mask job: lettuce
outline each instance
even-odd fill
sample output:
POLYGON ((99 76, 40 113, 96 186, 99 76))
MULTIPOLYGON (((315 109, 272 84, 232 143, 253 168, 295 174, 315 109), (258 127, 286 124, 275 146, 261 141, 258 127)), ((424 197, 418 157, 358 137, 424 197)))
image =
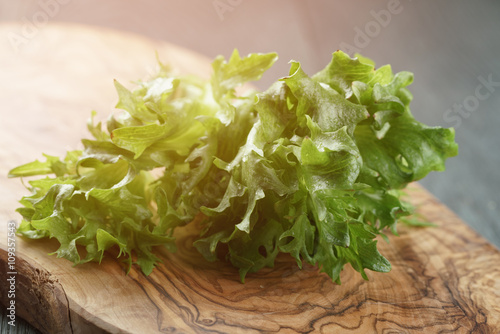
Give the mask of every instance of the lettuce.
POLYGON ((46 176, 29 181, 31 195, 23 197, 18 212, 24 217, 17 233, 29 238, 56 238, 61 245, 55 254, 77 264, 100 260, 108 249, 116 247, 129 266, 136 263, 147 276, 160 259, 154 255, 154 247, 159 246, 175 251, 174 231, 199 218, 201 229, 193 245, 209 261, 228 260, 238 269, 243 282, 247 273, 273 266, 278 253, 289 253, 301 268, 303 261, 317 266, 340 284, 340 272, 348 263, 367 280, 365 269, 381 272, 391 271, 390 263, 377 249, 377 235, 384 237, 386 229, 397 235, 397 220, 411 213, 410 206, 401 200, 401 189, 431 172, 444 170, 446 159, 458 154, 453 130, 427 126, 413 119, 409 106, 412 96, 407 87, 414 78, 409 72, 393 73, 389 65, 375 69, 373 62, 364 57, 352 58, 340 51, 333 53, 331 62, 317 74, 309 77, 302 69, 300 63, 293 61, 288 75, 280 79, 264 92, 250 91, 240 95, 236 88, 250 81, 258 80, 277 59, 277 54, 251 54, 242 59, 236 50, 227 61, 221 55, 213 61, 213 76, 208 81, 192 75, 174 75, 163 65, 157 76, 141 83, 132 92, 115 81, 121 113, 108 119, 105 130, 101 123, 94 124, 93 115, 88 127, 94 139, 83 139, 83 151, 70 151, 64 159, 48 156, 44 162, 36 161, 11 169, 9 177, 46 176))

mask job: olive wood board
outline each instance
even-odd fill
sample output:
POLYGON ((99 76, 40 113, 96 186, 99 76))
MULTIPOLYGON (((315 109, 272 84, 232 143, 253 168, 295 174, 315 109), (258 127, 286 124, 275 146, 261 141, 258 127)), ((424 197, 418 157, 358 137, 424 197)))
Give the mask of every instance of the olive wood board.
MULTIPOLYGON (((171 254, 158 248, 157 255, 164 261, 147 277, 134 265, 127 276, 123 263, 107 255, 100 265, 96 263, 74 266, 68 261, 47 254, 57 250, 58 244, 55 240, 32 241, 16 236, 16 314, 44 333, 410 333, 500 333, 500 252, 418 184, 409 185, 408 196, 422 217, 438 226, 421 228, 398 225, 399 236, 389 235, 389 244, 381 239, 378 244, 381 252, 393 265, 390 273, 367 272, 369 280, 365 281, 348 264, 341 275, 342 285, 335 284, 315 267, 307 265, 299 271, 294 259, 285 255, 278 257, 275 266, 248 275, 244 284, 240 283, 237 270, 225 262, 208 263, 190 246, 194 237, 190 230, 178 233, 178 253, 171 254)), ((114 110, 116 99, 112 79, 127 83, 155 72, 156 52, 161 61, 182 72, 209 75, 211 62, 204 57, 174 45, 127 33, 70 24, 48 24, 25 43, 14 45, 9 37, 21 31, 21 25, 0 24, 0 96, 2 121, 0 125, 0 297, 1 304, 9 304, 8 287, 7 222, 20 222, 20 216, 15 212, 19 199, 28 192, 19 179, 7 179, 7 171, 20 164, 42 158, 41 153, 63 155, 66 150, 80 148, 79 139, 89 137, 84 125, 94 108, 104 118, 114 110)))

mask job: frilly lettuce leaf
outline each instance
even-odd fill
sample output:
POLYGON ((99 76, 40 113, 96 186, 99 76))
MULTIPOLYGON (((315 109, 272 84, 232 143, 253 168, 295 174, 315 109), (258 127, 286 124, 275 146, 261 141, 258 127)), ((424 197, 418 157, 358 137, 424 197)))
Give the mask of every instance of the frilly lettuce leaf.
POLYGON ((236 50, 227 62, 221 55, 214 60, 212 77, 208 80, 193 76, 174 75, 162 66, 158 75, 130 90, 116 81, 119 114, 109 118, 104 129, 101 122, 95 123, 95 111, 87 126, 94 139, 82 139, 84 150, 68 152, 65 160, 46 155, 46 162, 35 161, 12 169, 8 175, 13 177, 45 176, 29 181, 31 195, 23 197, 18 211, 24 218, 17 232, 30 239, 55 238, 61 243, 55 254, 76 263, 101 260, 106 251, 115 248, 128 265, 137 264, 145 274, 150 274, 159 260, 153 248, 161 245, 175 252, 174 231, 200 216, 202 229, 194 245, 208 261, 227 260, 238 268, 242 282, 247 274, 273 265, 278 253, 289 253, 301 268, 304 261, 319 267, 335 281, 340 283, 340 272, 348 263, 367 280, 365 269, 387 273, 391 269, 390 262, 377 250, 378 234, 384 239, 386 229, 397 235, 397 220, 412 213, 410 207, 401 200, 399 189, 435 170, 444 170, 446 159, 458 153, 453 130, 427 126, 413 119, 409 106, 412 96, 407 87, 414 80, 410 72, 393 73, 389 64, 376 69, 373 61, 363 57, 353 58, 340 51, 333 53, 331 62, 314 76, 307 75, 296 60, 290 63, 290 72, 263 92, 249 91, 241 95, 236 88, 257 79, 278 59, 276 53, 252 54, 242 58, 236 50), (222 250, 226 250, 225 257, 218 258, 222 250))

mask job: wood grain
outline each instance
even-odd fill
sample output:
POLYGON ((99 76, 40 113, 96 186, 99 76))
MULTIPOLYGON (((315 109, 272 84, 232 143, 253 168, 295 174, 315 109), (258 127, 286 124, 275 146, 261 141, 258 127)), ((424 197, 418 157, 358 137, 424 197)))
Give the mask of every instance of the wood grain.
MULTIPOLYGON (((248 275, 245 285, 240 283, 237 271, 227 263, 206 263, 191 246, 195 224, 178 234, 179 251, 175 255, 158 251, 163 263, 147 278, 134 266, 127 276, 122 264, 109 256, 99 265, 94 263, 73 267, 69 262, 46 254, 58 248, 54 241, 30 241, 17 237, 16 242, 17 314, 45 333, 346 333, 500 333, 500 252, 468 227, 454 214, 418 185, 413 184, 409 196, 424 217, 436 224, 437 228, 399 228, 400 237, 390 237, 390 243, 379 242, 381 251, 393 265, 392 271, 386 274, 367 272, 370 280, 364 282, 350 266, 342 274, 342 285, 337 285, 311 265, 299 271, 294 260, 287 256, 279 256, 275 268, 248 275)), ((20 219, 14 211, 17 201, 26 191, 17 180, 8 180, 5 175, 10 168, 41 156, 41 152, 60 154, 68 148, 74 148, 86 133, 82 126, 93 108, 107 115, 116 101, 111 81, 115 77, 125 81, 142 77, 155 63, 154 51, 181 71, 208 74, 209 63, 201 57, 171 45, 145 40, 140 37, 78 26, 49 25, 17 54, 11 53, 5 37, 14 26, 0 26, 1 43, 0 70, 7 78, 0 83, 3 122, 0 134, 0 199, 0 281, 6 281, 6 222, 20 219)), ((6 284, 0 286, 0 300, 6 306, 6 284)))

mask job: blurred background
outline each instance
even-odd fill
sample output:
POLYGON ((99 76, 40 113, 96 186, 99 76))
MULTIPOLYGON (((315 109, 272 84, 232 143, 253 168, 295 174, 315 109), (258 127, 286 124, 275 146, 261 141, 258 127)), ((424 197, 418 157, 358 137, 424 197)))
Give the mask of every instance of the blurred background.
MULTIPOLYGON (((181 1, 153 0, 134 1, 126 0, 99 1, 95 0, 0 0, 0 23, 19 22, 19 30, 12 33, 22 36, 31 25, 42 31, 46 25, 64 22, 131 32, 151 39, 166 41, 189 49, 211 58, 221 54, 228 57, 236 47, 242 55, 253 52, 278 52, 280 59, 258 84, 258 88, 263 89, 278 78, 288 74, 288 62, 293 59, 301 62, 304 70, 311 75, 324 67, 329 61, 334 50, 341 49, 351 54, 358 52, 375 60, 378 66, 391 63, 394 72, 405 70, 415 73, 415 82, 409 87, 414 96, 411 109, 417 119, 429 125, 455 128, 460 156, 448 160, 446 172, 433 173, 420 183, 455 212, 468 224, 498 247, 500 247, 500 179, 498 172, 500 152, 500 1, 470 1, 463 0, 447 1, 378 0, 349 2, 326 0, 305 1, 297 0, 185 0, 181 1)), ((16 333, 35 332, 21 323, 16 333)), ((0 110, 1 118, 8 117, 8 111, 0 110)), ((11 40, 13 49, 23 46, 11 40)), ((2 334, 7 328, 2 320, 2 334)), ((14 50, 0 50, 3 54, 14 50)))

